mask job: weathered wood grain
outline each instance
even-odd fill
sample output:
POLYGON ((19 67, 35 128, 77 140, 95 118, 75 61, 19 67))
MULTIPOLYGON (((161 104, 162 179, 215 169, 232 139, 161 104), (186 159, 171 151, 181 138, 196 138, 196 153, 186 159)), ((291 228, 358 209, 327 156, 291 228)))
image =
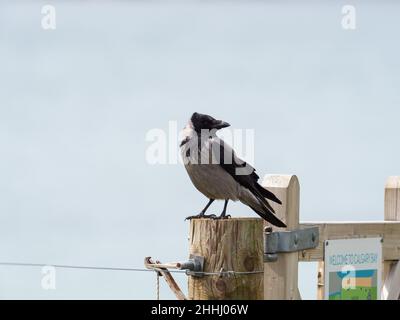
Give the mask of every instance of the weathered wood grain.
MULTIPOLYGON (((204 272, 237 271, 244 272, 263 271, 263 220, 258 218, 231 218, 222 220, 204 219, 192 219, 190 225, 189 243, 190 245, 190 254, 202 256, 205 258, 204 265, 204 272)), ((214 299, 218 300, 243 299, 263 299, 263 273, 253 273, 255 274, 217 275, 206 275, 202 277, 197 277, 189 276, 188 291, 189 299, 204 300, 214 299)))

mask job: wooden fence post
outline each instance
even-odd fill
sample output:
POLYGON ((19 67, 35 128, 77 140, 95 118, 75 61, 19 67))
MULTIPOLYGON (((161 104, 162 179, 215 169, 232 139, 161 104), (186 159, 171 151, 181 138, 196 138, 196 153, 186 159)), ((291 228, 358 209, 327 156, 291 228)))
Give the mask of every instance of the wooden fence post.
POLYGON ((318 262, 317 281, 317 300, 324 300, 325 298, 325 271, 324 266, 325 268, 324 261, 320 261, 318 262))
MULTIPOLYGON (((264 299, 283 299, 288 300, 301 299, 298 288, 298 252, 279 254, 277 262, 269 262, 264 264, 264 299)), ((282 205, 271 203, 278 217, 286 223, 288 229, 281 230, 293 230, 299 228, 299 197, 300 189, 298 180, 295 175, 267 175, 264 179, 263 186, 272 192, 282 201, 282 205)))
POLYGON ((236 271, 243 272, 251 272, 246 274, 206 275, 199 277, 189 276, 188 285, 188 291, 189 299, 203 300, 216 299, 221 299, 225 300, 234 299, 240 299, 259 300, 263 299, 263 231, 263 220, 258 218, 232 218, 223 220, 203 219, 192 219, 190 225, 190 233, 189 237, 190 247, 190 254, 204 256, 204 272, 236 271))
MULTIPOLYGON (((400 297, 400 261, 386 261, 383 265, 383 274, 382 278, 383 282, 382 293, 382 299, 394 300, 398 300, 400 297)), ((385 221, 400 221, 400 176, 393 176, 388 178, 385 187, 385 204, 384 215, 385 221)))

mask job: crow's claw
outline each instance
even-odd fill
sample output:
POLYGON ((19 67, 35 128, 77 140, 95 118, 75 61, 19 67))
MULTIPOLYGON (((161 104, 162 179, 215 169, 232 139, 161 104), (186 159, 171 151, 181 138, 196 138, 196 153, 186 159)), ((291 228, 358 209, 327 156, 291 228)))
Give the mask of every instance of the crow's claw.
POLYGON ((197 215, 189 216, 185 218, 185 222, 186 220, 197 219, 208 218, 213 219, 217 219, 216 215, 212 214, 208 215, 203 214, 199 214, 197 215))
POLYGON ((227 219, 231 218, 231 215, 223 215, 225 216, 220 216, 215 219, 227 219))

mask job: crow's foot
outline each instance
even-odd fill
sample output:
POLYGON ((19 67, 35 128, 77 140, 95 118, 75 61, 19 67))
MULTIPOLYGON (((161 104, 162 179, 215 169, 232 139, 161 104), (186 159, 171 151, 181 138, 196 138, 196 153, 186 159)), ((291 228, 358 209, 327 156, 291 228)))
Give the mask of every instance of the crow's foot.
POLYGON ((219 218, 215 215, 213 214, 207 215, 203 214, 199 214, 197 215, 189 216, 185 218, 185 222, 187 220, 196 219, 209 218, 213 219, 217 219, 219 218))
POLYGON ((215 218, 216 219, 222 219, 220 220, 224 219, 228 219, 231 218, 231 215, 222 215, 215 218))

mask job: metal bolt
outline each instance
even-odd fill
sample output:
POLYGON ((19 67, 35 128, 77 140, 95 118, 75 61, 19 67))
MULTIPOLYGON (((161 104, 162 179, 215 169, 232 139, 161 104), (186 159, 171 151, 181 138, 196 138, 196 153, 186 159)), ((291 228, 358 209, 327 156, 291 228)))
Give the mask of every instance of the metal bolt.
POLYGON ((297 245, 298 243, 298 236, 296 233, 294 236, 294 244, 297 245))
POLYGON ((270 233, 271 231, 272 233, 272 227, 270 226, 268 226, 264 228, 264 232, 270 233))
POLYGON ((264 254, 264 262, 276 262, 278 259, 278 255, 276 254, 264 254))
POLYGON ((312 233, 312 242, 315 242, 316 238, 316 237, 315 233, 312 233))

